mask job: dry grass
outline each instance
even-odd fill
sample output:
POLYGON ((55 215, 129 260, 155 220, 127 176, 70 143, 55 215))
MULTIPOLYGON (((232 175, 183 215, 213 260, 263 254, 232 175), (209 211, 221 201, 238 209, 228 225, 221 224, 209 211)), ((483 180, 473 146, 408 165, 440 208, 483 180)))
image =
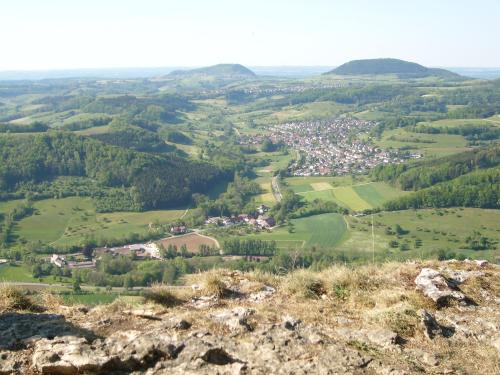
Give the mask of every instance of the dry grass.
POLYGON ((157 283, 152 285, 151 289, 147 291, 144 295, 144 297, 147 302, 151 302, 167 307, 173 307, 181 304, 185 302, 176 295, 169 286, 159 283, 157 283))
POLYGON ((281 283, 282 279, 278 276, 269 272, 265 272, 257 269, 257 270, 252 271, 244 274, 244 278, 245 277, 249 280, 261 283, 269 286, 276 287, 281 283))
POLYGON ((0 284, 0 312, 21 310, 32 311, 39 311, 40 307, 35 304, 30 298, 23 293, 20 289, 10 285, 4 284, 0 284))
POLYGON ((283 280, 281 288, 287 294, 296 296, 300 298, 318 298, 324 294, 325 294, 325 289, 324 282, 321 277, 307 270, 299 270, 290 274, 283 280))
POLYGON ((43 306, 47 309, 51 311, 59 311, 63 305, 64 305, 63 300, 60 296, 56 294, 46 290, 43 290, 40 295, 40 299, 43 306))
POLYGON ((231 271, 226 270, 222 269, 214 269, 206 272, 191 275, 187 275, 186 279, 188 284, 195 285, 199 288, 196 289, 196 294, 206 296, 214 296, 220 298, 222 298, 230 294, 228 288, 229 284, 231 281, 230 275, 231 271))

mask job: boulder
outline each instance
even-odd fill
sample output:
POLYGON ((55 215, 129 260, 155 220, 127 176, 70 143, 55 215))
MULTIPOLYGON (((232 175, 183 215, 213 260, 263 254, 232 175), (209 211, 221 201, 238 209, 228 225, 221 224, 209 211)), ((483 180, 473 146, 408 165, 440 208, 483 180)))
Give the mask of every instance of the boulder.
POLYGON ((255 310, 242 307, 237 307, 230 310, 224 310, 216 314, 212 315, 212 319, 217 322, 223 324, 228 327, 234 332, 240 332, 251 331, 252 329, 248 322, 248 317, 254 314, 255 310))
POLYGON ((415 280, 416 288, 422 291, 424 295, 430 298, 438 305, 444 305, 451 300, 464 301, 466 300, 466 296, 460 291, 452 289, 452 285, 447 280, 440 272, 430 268, 423 268, 415 280))

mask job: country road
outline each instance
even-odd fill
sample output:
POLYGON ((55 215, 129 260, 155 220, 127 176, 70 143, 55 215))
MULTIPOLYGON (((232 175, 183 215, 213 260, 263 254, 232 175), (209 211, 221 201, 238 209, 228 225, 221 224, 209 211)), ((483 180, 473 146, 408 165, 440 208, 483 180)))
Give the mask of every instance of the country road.
POLYGON ((281 202, 282 198, 282 196, 279 185, 279 180, 277 176, 274 176, 272 179, 272 190, 275 198, 277 202, 281 202))

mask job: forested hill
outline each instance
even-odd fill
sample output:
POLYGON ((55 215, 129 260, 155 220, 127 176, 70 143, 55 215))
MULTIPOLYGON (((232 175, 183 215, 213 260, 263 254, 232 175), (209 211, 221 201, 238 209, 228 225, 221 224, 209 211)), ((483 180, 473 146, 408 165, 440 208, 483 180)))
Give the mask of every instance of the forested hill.
POLYGON ((130 203, 130 209, 147 209, 173 206, 187 202, 195 192, 204 192, 220 178, 224 178, 228 171, 223 171, 208 163, 191 161, 171 155, 154 155, 121 148, 108 145, 99 141, 69 133, 51 133, 27 136, 12 136, 0 138, 0 192, 14 192, 23 184, 39 184, 61 176, 78 176, 90 178, 103 188, 113 188, 121 189, 135 201, 130 203))
POLYGON ((417 190, 428 187, 438 183, 451 180, 476 170, 500 166, 500 148, 497 144, 487 148, 477 149, 437 159, 425 160, 412 164, 390 164, 377 166, 372 172, 372 177, 377 180, 389 182, 404 190, 417 190))
POLYGON ((426 208, 457 207, 455 206, 468 207, 491 208, 500 209, 500 167, 496 167, 488 169, 475 171, 452 180, 440 183, 425 189, 417 191, 397 199, 385 203, 384 208, 390 211, 395 210, 400 210, 426 208))
POLYGON ((219 77, 251 78, 256 76, 254 72, 240 64, 219 64, 213 66, 200 68, 196 69, 186 70, 178 70, 170 73, 169 76, 186 76, 205 75, 209 75, 219 77))
POLYGON ((382 58, 378 59, 374 59, 354 60, 346 63, 325 74, 352 75, 362 75, 395 74, 425 76, 439 76, 451 78, 456 77, 456 78, 461 77, 457 74, 443 69, 438 69, 428 68, 419 64, 402 60, 390 58, 382 58))

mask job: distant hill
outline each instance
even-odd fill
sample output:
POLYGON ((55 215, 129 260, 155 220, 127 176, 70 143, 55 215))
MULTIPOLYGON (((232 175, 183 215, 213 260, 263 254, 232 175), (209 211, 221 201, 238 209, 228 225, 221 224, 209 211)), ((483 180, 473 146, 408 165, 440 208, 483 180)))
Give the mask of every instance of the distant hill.
POLYGON ((170 73, 169 76, 190 76, 203 75, 221 77, 228 77, 249 78, 257 76, 254 72, 240 64, 219 64, 213 66, 194 69, 188 70, 177 70, 170 73))
POLYGON ((374 59, 354 60, 346 63, 325 74, 352 75, 369 75, 392 74, 419 76, 436 76, 452 78, 458 78, 461 76, 457 74, 444 69, 428 68, 419 64, 402 60, 390 58, 382 58, 378 59, 374 59))

